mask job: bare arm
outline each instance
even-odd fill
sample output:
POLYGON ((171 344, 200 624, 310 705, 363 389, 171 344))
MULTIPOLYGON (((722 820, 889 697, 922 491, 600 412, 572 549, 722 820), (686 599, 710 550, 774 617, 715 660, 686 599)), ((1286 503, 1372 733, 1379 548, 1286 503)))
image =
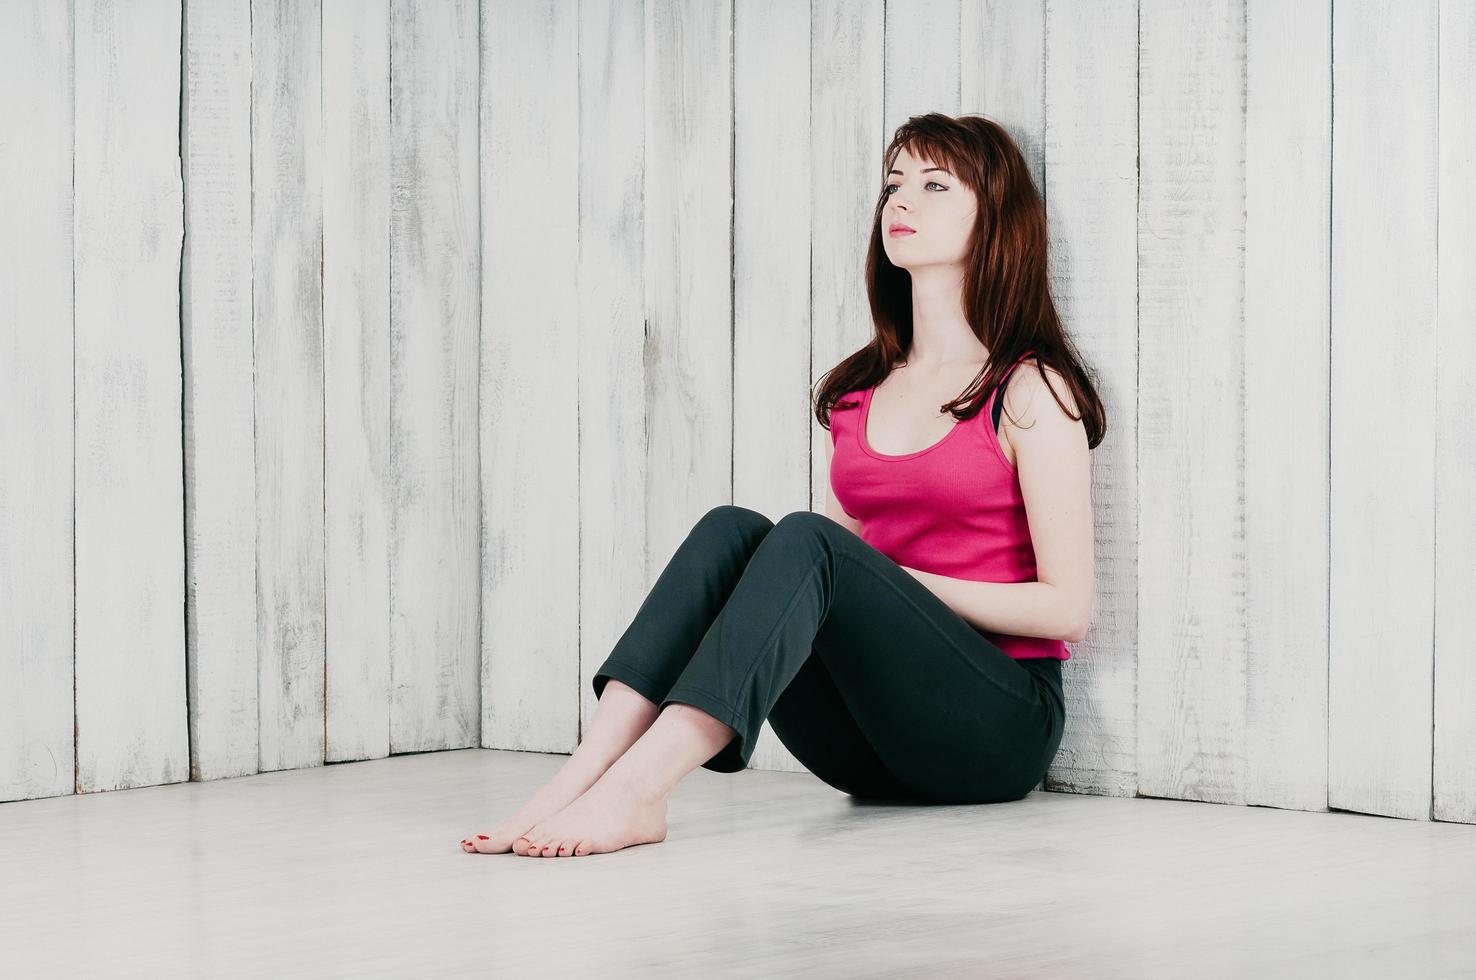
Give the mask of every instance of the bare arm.
POLYGON ((1085 632, 1078 624, 1070 596, 1054 585, 1038 581, 1010 583, 957 579, 902 566, 910 574, 926 586, 964 619, 978 628, 1007 635, 1040 637, 1079 643, 1085 632))
MULTIPOLYGON (((964 618, 982 629, 1009 635, 1041 636, 1078 643, 1087 633, 1093 601, 1094 550, 1090 460, 1084 424, 1066 414, 1033 368, 1012 374, 1006 393, 1008 438, 1016 453, 1018 473, 1037 566, 1036 581, 1019 583, 977 582, 946 577, 911 569, 907 569, 964 618), (1009 424, 1009 415, 1019 420, 1009 424)), ((1078 411, 1063 380, 1054 385, 1072 414, 1078 411)), ((1048 368, 1047 373, 1057 379, 1061 376, 1048 368)))

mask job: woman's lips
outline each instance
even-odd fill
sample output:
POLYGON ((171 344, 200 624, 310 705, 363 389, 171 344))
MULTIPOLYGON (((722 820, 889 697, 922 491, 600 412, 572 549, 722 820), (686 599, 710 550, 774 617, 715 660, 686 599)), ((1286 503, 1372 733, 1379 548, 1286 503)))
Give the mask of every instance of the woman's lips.
POLYGON ((890 231, 889 232, 890 237, 900 237, 915 234, 915 230, 901 228, 897 228, 890 231))

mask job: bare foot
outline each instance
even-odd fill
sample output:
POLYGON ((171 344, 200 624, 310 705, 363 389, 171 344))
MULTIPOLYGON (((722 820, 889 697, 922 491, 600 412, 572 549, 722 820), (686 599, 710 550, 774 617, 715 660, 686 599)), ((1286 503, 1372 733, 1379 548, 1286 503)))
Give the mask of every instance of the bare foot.
POLYGON ((512 844, 514 852, 523 856, 577 856, 614 851, 632 845, 661 842, 667 834, 667 802, 665 798, 655 801, 643 798, 620 779, 601 778, 582 795, 552 816, 534 826, 512 844))
POLYGON ((510 851, 515 840, 535 826, 539 821, 558 812, 575 800, 598 780, 600 773, 586 770, 572 770, 565 767, 507 819, 485 834, 478 834, 461 842, 462 849, 469 853, 496 854, 510 851))

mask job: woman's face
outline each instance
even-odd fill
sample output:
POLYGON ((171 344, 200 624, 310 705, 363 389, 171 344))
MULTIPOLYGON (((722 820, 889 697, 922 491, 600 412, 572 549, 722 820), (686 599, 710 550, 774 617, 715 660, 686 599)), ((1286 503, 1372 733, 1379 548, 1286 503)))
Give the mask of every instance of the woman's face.
POLYGON ((961 265, 966 257, 977 206, 976 196, 962 181, 929 160, 915 157, 904 146, 899 152, 887 179, 880 229, 885 252, 893 265, 911 270, 930 265, 961 265), (905 225, 914 231, 892 233, 893 224, 905 225))

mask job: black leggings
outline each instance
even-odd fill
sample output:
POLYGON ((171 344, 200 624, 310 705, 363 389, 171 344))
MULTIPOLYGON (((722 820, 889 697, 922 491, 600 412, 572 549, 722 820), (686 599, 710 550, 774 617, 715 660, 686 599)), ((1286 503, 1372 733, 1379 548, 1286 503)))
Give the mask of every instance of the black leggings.
POLYGON ((591 683, 598 698, 609 678, 617 678, 660 707, 673 702, 691 704, 734 728, 737 735, 702 767, 725 774, 746 768, 764 719, 797 760, 824 782, 853 796, 920 803, 985 803, 1022 799, 1040 782, 1058 747, 1065 722, 1060 661, 1054 658, 1013 659, 887 556, 824 514, 798 510, 775 523, 754 510, 723 504, 703 515, 680 546, 591 683))

